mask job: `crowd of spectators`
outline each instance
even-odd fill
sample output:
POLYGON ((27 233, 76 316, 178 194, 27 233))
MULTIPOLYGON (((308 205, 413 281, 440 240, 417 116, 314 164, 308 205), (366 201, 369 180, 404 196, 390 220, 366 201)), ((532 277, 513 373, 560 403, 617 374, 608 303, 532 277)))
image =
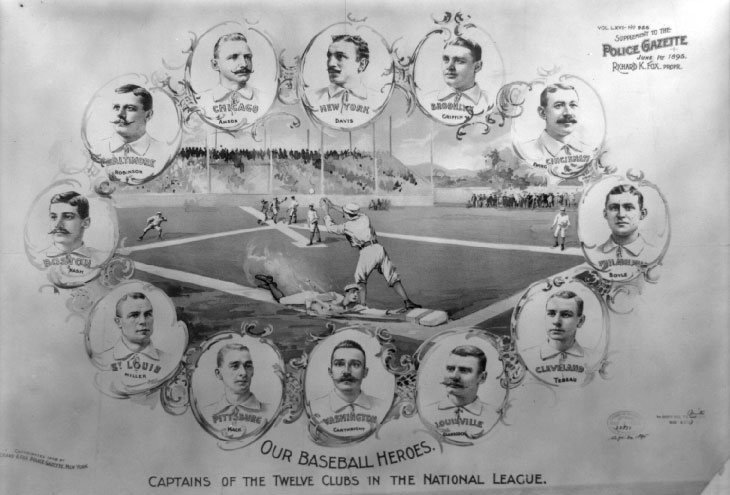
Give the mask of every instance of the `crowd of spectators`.
POLYGON ((467 203, 467 207, 481 208, 488 207, 519 208, 533 209, 542 208, 552 208, 564 206, 567 208, 577 208, 579 199, 579 194, 575 191, 530 191, 524 190, 520 191, 510 190, 487 193, 473 194, 467 203))
MULTIPOLYGON (((202 147, 184 147, 172 165, 156 179, 141 186, 123 188, 124 192, 183 193, 203 192, 224 193, 258 193, 269 190, 269 165, 273 164, 274 191, 304 194, 319 188, 322 172, 322 163, 320 150, 272 148, 267 149, 229 148, 211 148, 207 150, 210 172, 206 164, 206 149, 202 147)), ((419 180, 408 168, 387 153, 378 152, 377 188, 372 154, 353 149, 325 150, 324 171, 325 189, 343 194, 372 194, 379 190, 391 193, 415 193, 419 180)))

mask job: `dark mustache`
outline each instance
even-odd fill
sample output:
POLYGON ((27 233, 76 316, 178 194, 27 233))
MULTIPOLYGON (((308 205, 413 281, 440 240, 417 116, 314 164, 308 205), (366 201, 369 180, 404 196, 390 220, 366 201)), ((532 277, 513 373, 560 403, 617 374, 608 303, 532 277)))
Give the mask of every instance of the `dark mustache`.
POLYGON ((130 124, 129 123, 126 119, 119 118, 121 119, 117 119, 110 122, 113 124, 117 124, 122 123, 126 125, 130 124))
POLYGON ((56 227, 49 232, 49 234, 61 233, 62 234, 70 234, 70 232, 64 228, 60 227, 56 227))
POLYGON ((443 385, 458 388, 464 388, 463 384, 458 380, 445 380, 440 383, 443 385))
POLYGON ((340 382, 351 381, 355 381, 355 378, 350 374, 344 374, 344 375, 340 377, 337 381, 340 382))
POLYGON ((234 73, 239 74, 251 74, 255 71, 252 69, 242 68, 242 69, 234 71, 234 73))
POLYGON ((556 122, 560 124, 571 123, 576 124, 577 120, 574 116, 570 115, 566 115, 568 116, 560 117, 556 122))

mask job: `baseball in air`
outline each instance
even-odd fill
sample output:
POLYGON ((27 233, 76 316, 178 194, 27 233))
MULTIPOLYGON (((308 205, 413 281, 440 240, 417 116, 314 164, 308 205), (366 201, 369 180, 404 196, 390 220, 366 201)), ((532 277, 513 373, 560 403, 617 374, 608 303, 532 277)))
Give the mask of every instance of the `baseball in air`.
POLYGON ((315 192, 314 188, 310 188, 309 190, 309 194, 314 194, 315 192))

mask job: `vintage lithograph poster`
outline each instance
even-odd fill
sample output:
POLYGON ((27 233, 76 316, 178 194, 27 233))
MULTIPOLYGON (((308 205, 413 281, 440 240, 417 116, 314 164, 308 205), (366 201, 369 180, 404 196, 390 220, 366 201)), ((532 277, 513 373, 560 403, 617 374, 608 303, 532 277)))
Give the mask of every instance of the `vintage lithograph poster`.
POLYGON ((26 494, 241 494, 404 493, 689 494, 729 492, 729 235, 728 2, 672 0, 459 1, 112 1, 2 0, 0 7, 1 252, 0 335, 0 492, 26 494))

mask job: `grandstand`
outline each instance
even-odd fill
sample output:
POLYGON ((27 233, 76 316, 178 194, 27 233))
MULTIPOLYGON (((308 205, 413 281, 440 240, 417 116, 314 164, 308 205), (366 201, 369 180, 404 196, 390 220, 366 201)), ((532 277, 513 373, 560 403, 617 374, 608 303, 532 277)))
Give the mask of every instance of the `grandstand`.
MULTIPOLYGON (((172 165, 156 180, 143 185, 119 189, 124 194, 158 193, 273 194, 311 194, 315 191, 319 191, 322 178, 322 163, 319 152, 306 149, 211 149, 207 160, 205 148, 187 147, 182 149, 172 165)), ((387 153, 363 153, 356 150, 330 150, 325 153, 324 166, 324 191, 345 195, 376 195, 380 194, 431 195, 431 182, 412 171, 399 160, 387 153)))

